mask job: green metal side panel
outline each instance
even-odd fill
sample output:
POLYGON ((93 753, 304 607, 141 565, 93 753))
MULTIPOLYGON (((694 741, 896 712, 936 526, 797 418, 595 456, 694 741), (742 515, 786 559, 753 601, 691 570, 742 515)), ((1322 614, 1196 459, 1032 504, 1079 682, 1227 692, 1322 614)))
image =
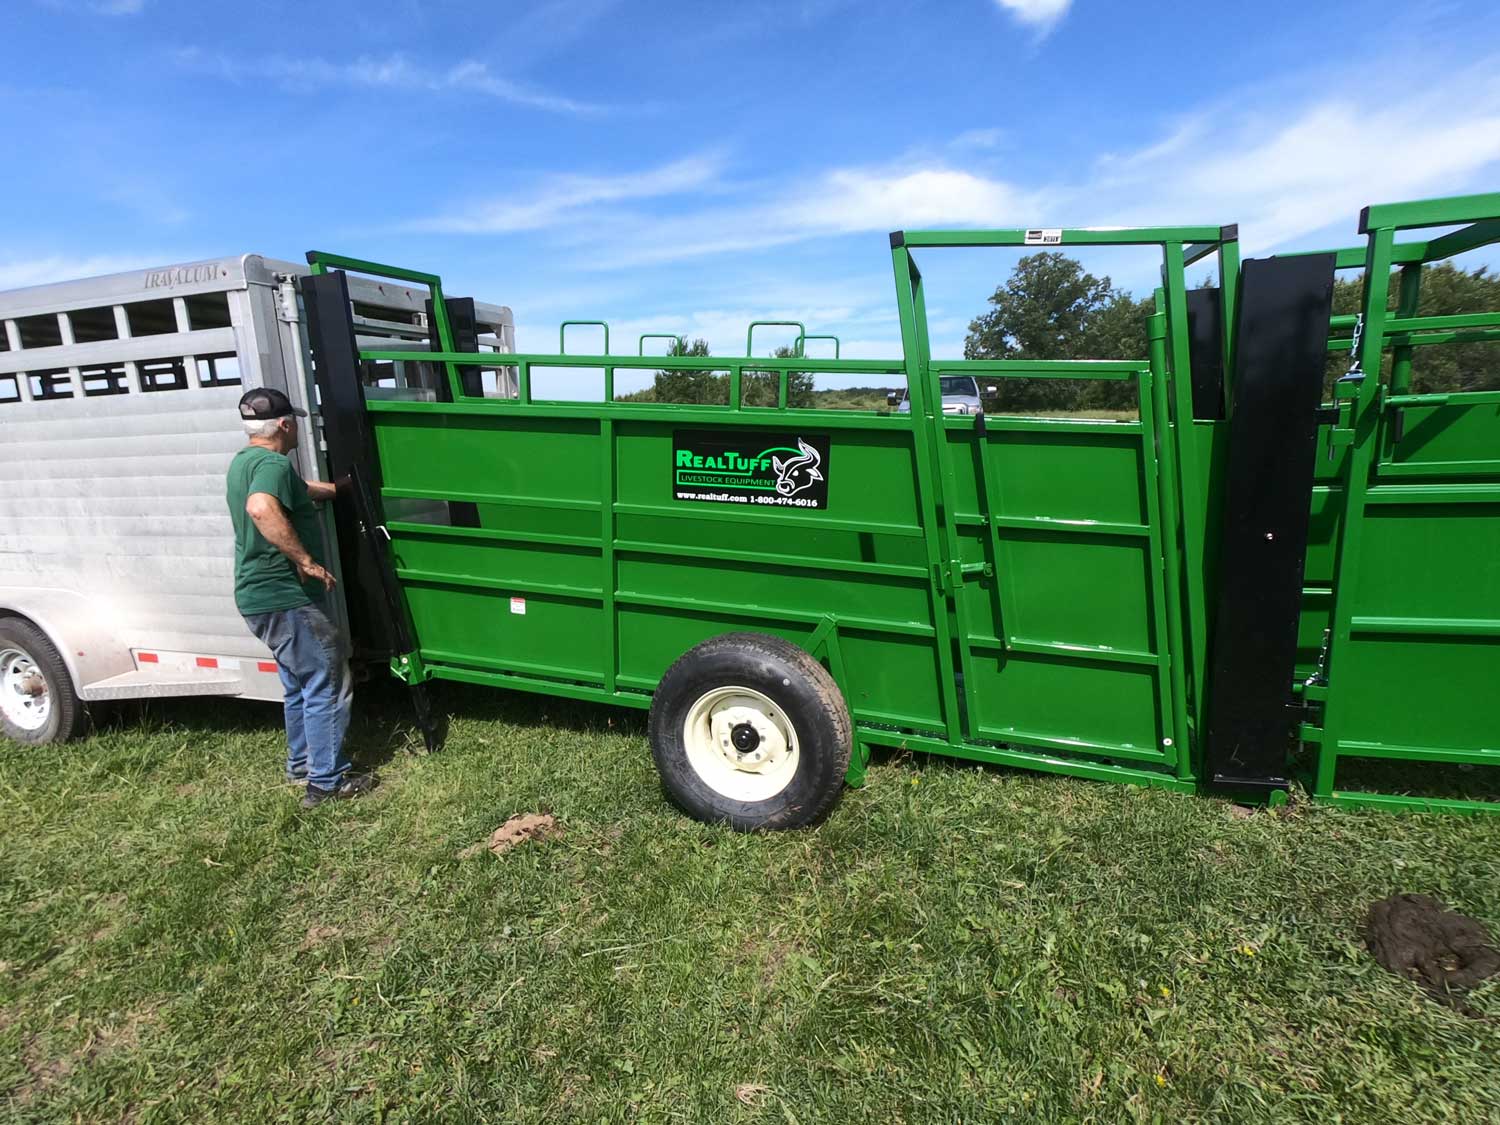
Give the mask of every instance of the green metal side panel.
POLYGON ((968 419, 946 419, 942 428, 953 479, 948 499, 958 526, 959 561, 969 573, 958 596, 972 737, 1171 766, 1176 760, 1165 671, 1160 547, 1153 533, 1147 460, 1149 444, 1143 423, 1035 422, 990 421, 982 435, 968 419))
MULTIPOLYGON (((898 237, 891 240, 905 357, 899 361, 510 355, 520 393, 515 401, 467 398, 455 379, 451 404, 392 399, 368 402, 394 558, 418 637, 417 660, 428 675, 642 705, 670 663, 703 639, 732 630, 764 630, 815 650, 827 642, 863 744, 915 742, 959 757, 1186 789, 1193 785, 1189 682, 1201 654, 1216 435, 1171 425, 1188 400, 1183 309, 1184 247, 1232 246, 1233 230, 1215 227, 1063 233, 1064 242, 1161 246, 1167 275, 1148 357, 1092 362, 932 361, 920 274, 898 237), (825 498, 813 506, 693 501, 673 463, 685 430, 732 436, 741 455, 768 441, 822 444, 825 498), (1131 380, 1139 393, 1139 422, 989 418, 943 416, 938 377, 949 372, 995 377, 1131 380), (910 414, 785 408, 742 409, 737 392, 749 370, 788 374, 810 368, 908 385, 910 414), (609 392, 618 369, 728 370, 728 406, 616 403, 609 392), (605 390, 599 403, 542 402, 532 375, 563 368, 598 370, 605 390), (446 526, 443 501, 473 504, 478 527, 446 526)), ((915 234, 911 245, 1026 245, 1030 231, 915 234)), ((319 266, 379 272, 388 267, 320 255, 319 266)), ((470 357, 444 350, 424 357, 453 369, 470 357)), ((400 364, 405 353, 371 349, 364 360, 400 364)))
MULTIPOLYGON (((1334 688, 1344 694, 1347 716, 1338 736, 1341 751, 1358 753, 1358 746, 1424 747, 1500 754, 1500 532, 1500 495, 1492 503, 1458 502, 1443 497, 1440 485, 1427 484, 1403 491, 1400 503, 1385 503, 1379 485, 1370 490, 1360 560, 1352 591, 1352 628, 1334 688), (1422 492, 1438 493, 1425 503, 1422 492)), ((1500 448, 1500 429, 1492 420, 1492 448, 1500 448)), ((1408 463, 1434 464, 1420 459, 1408 463)))
MULTIPOLYGON (((671 470, 674 431, 680 427, 600 409, 598 417, 546 417, 545 408, 468 411, 385 402, 372 411, 386 498, 468 499, 479 505, 480 529, 407 521, 390 523, 394 552, 419 636, 422 660, 440 675, 454 669, 513 673, 624 690, 650 691, 670 664, 693 645, 718 633, 754 629, 803 643, 829 614, 838 618, 852 710, 858 721, 941 731, 944 719, 934 639, 932 586, 916 492, 915 453, 910 419, 892 418, 883 429, 811 419, 805 430, 829 439, 829 498, 826 510, 753 510, 674 499, 671 470), (600 480, 612 480, 611 534, 605 538, 600 480)), ((711 421, 744 433, 746 418, 725 409, 711 421)), ((690 428, 710 425, 700 413, 690 428)))

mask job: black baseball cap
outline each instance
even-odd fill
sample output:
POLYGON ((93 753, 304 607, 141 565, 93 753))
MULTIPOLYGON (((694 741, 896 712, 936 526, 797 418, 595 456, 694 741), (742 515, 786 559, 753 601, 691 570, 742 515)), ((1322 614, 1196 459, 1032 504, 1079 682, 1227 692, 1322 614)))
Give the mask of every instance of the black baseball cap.
POLYGON ((293 407, 289 399, 282 391, 270 387, 254 389, 245 393, 239 401, 239 410, 242 420, 270 420, 288 416, 306 417, 308 412, 293 407))

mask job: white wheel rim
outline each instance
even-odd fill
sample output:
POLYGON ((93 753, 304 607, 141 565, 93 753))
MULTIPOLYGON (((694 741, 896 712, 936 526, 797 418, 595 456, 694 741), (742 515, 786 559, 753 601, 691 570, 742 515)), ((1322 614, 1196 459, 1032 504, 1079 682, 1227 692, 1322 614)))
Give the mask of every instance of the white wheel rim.
POLYGON ((743 802, 761 802, 777 795, 789 784, 797 769, 800 756, 796 730, 782 709, 764 693, 742 686, 724 686, 705 693, 690 708, 684 723, 684 744, 689 762, 702 780, 719 795, 743 802))
POLYGON ((0 650, 0 711, 11 724, 25 731, 35 731, 45 726, 50 716, 51 700, 49 686, 43 673, 29 654, 17 648, 10 647, 0 650))

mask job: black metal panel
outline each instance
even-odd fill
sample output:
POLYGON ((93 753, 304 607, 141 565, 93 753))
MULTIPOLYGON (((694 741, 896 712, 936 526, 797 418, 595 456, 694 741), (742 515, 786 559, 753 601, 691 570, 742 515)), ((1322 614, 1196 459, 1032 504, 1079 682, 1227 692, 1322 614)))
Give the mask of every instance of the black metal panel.
POLYGON ((1194 419, 1219 420, 1224 418, 1222 302, 1219 287, 1193 289, 1186 294, 1190 365, 1194 419))
POLYGON ((1240 788, 1285 787, 1290 726, 1296 717, 1291 694, 1316 453, 1316 440, 1333 284, 1334 256, 1320 254, 1245 261, 1241 276, 1234 387, 1217 614, 1211 654, 1210 699, 1206 761, 1210 778, 1218 784, 1240 788))
MULTIPOLYGON (((378 491, 380 485, 365 417, 365 406, 345 275, 337 272, 304 278, 300 281, 320 402, 320 413, 330 474, 336 480, 349 476, 356 465, 364 464, 367 482, 378 491)), ((346 602, 355 652, 362 659, 388 660, 398 649, 373 563, 363 548, 360 521, 352 496, 340 495, 333 505, 346 602)))
MULTIPOLYGON (((479 352, 477 312, 474 299, 450 297, 445 300, 454 347, 457 352, 479 352)), ((479 397, 483 395, 480 367, 458 366, 458 372, 464 395, 479 397)), ((438 338, 433 317, 433 305, 430 297, 425 304, 428 323, 432 328, 429 337, 430 351, 441 351, 441 342, 438 338)), ((451 387, 440 371, 436 384, 439 401, 452 401, 451 387)))
MULTIPOLYGON (((373 436, 368 421, 346 276, 341 271, 300 279, 330 475, 337 481, 348 479, 334 503, 345 602, 348 607, 355 658, 388 662, 391 657, 415 652, 417 645, 390 551, 380 500, 381 476, 373 436)), ((428 750, 437 749, 441 730, 432 715, 424 684, 412 684, 409 688, 428 750)))

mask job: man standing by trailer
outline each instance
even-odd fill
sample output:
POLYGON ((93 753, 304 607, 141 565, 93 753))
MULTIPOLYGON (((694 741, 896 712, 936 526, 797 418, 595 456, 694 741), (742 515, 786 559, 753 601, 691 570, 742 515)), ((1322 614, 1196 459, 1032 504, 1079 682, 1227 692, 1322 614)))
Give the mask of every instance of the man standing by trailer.
POLYGON ((235 534, 235 601, 249 628, 274 654, 283 687, 288 753, 286 768, 288 782, 306 782, 302 808, 312 809, 326 800, 358 797, 375 786, 374 776, 354 773, 344 744, 352 703, 351 674, 338 630, 323 607, 324 596, 336 583, 316 553, 322 541, 313 502, 333 499, 337 488, 329 483, 303 480, 286 455, 298 445, 300 411, 278 389, 260 388, 243 394, 238 409, 250 443, 235 455, 227 473, 226 496, 235 534))

